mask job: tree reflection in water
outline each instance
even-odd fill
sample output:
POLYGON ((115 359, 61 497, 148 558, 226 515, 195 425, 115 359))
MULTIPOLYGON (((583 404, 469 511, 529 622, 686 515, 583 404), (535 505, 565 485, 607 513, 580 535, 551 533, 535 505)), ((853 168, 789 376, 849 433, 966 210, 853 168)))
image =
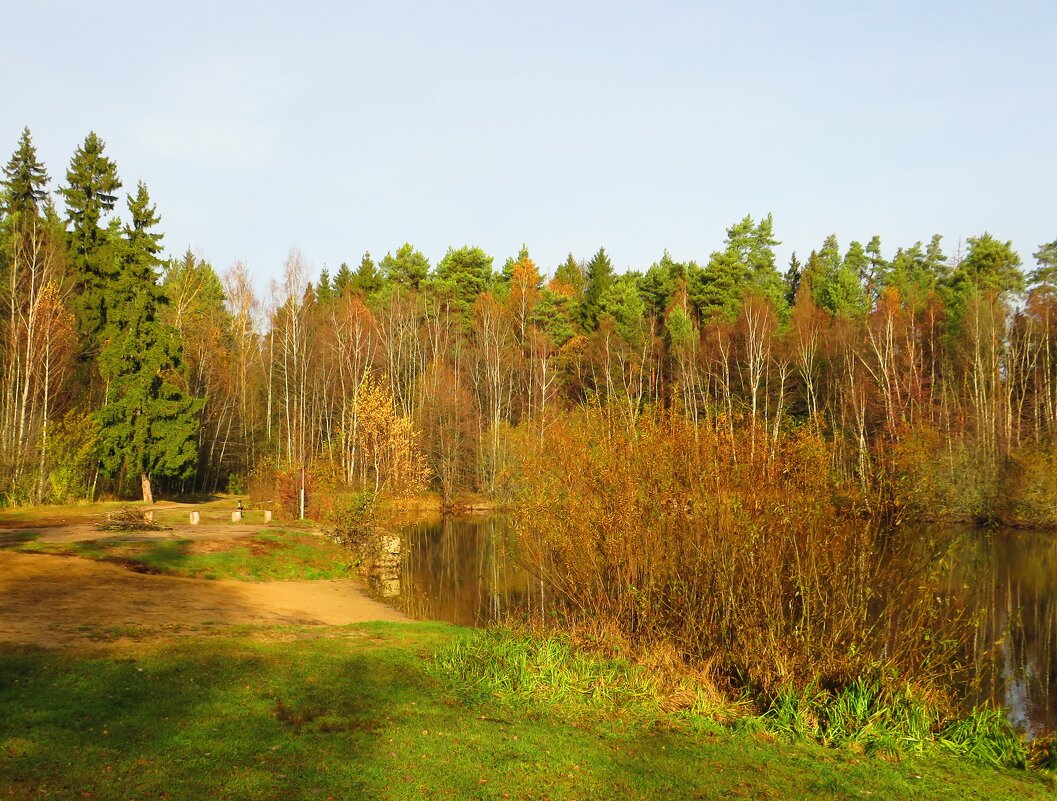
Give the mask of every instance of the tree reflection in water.
POLYGON ((517 564, 509 520, 501 516, 449 517, 414 522, 400 528, 398 537, 384 537, 381 552, 368 578, 373 591, 413 618, 446 621, 470 626, 484 625, 497 620, 508 612, 533 604, 540 594, 538 584, 517 564))
POLYGON ((968 530, 963 538, 963 548, 952 576, 952 592, 965 594, 979 621, 972 653, 978 700, 991 700, 1005 706, 1012 721, 1033 735, 1057 729, 1057 694, 1055 690, 1055 650, 1057 643, 1057 534, 999 529, 994 531, 968 530))

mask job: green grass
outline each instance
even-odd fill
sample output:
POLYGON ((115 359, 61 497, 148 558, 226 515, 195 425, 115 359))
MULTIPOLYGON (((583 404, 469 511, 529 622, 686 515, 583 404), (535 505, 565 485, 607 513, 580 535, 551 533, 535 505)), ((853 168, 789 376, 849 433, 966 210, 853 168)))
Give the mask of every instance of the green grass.
POLYGON ((354 574, 354 566, 348 551, 324 538, 304 531, 271 530, 254 536, 224 541, 211 541, 205 553, 195 542, 185 539, 139 541, 121 536, 108 536, 103 532, 103 539, 66 543, 40 542, 35 534, 17 532, 0 543, 0 547, 26 552, 73 556, 123 564, 135 570, 201 578, 254 581, 314 580, 344 578, 354 574))
MULTIPOLYGON (((566 701, 585 695, 596 700, 556 715, 544 702, 548 680, 502 699, 486 691, 467 697, 464 676, 442 669, 463 636, 455 628, 432 624, 370 624, 317 631, 288 629, 229 637, 146 642, 91 654, 7 649, 0 655, 0 798, 23 799, 357 799, 524 799, 791 798, 1038 799, 1051 797, 1050 786, 1038 775, 978 767, 956 756, 939 753, 894 764, 852 752, 720 728, 705 732, 669 729, 644 716, 620 717, 612 706, 642 701, 613 694, 608 705, 581 686, 566 701)), ((612 666, 577 665, 605 682, 617 678, 612 666)))

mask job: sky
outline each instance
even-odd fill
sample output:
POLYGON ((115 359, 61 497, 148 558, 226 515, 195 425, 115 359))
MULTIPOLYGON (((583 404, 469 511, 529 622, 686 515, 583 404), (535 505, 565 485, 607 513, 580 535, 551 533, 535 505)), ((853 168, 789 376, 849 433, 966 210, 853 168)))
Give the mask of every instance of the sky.
POLYGON ((843 244, 880 235, 885 253, 941 233, 949 256, 963 239, 986 231, 1013 242, 1028 268, 1039 244, 1057 239, 1057 46, 1057 3, 1049 2, 605 2, 507 2, 61 3, 40 0, 4 8, 3 87, 0 93, 0 152, 5 162, 27 124, 56 188, 64 183, 69 157, 91 129, 103 138, 128 192, 144 180, 159 210, 169 255, 191 249, 223 272, 241 258, 261 290, 280 276, 291 249, 297 247, 314 273, 345 261, 355 268, 365 250, 377 259, 409 240, 435 264, 450 246, 478 245, 494 256, 497 268, 523 244, 547 274, 570 253, 587 259, 603 245, 618 269, 647 269, 667 248, 675 259, 705 262, 735 220, 772 213, 783 264, 794 249, 802 257, 834 232, 843 244))

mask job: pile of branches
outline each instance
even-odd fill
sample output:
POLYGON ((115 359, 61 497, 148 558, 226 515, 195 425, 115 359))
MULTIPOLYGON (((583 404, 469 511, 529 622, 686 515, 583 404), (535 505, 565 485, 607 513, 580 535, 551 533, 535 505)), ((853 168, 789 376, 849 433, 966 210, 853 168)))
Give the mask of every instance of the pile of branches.
POLYGON ((108 531, 159 531, 168 528, 157 523, 144 511, 131 506, 126 506, 106 514, 95 526, 97 530, 108 531))

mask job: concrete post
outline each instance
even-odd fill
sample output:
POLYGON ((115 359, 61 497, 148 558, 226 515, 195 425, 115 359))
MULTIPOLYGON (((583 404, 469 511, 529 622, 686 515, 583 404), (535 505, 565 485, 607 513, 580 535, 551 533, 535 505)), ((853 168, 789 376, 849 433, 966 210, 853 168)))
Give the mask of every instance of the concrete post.
POLYGON ((200 521, 200 511, 191 511, 189 516, 191 525, 199 525, 200 521))
POLYGON ((264 510, 264 523, 269 524, 272 519, 272 512, 269 510, 264 510))
POLYGON ((232 513, 231 519, 233 523, 241 522, 242 518, 242 512, 237 510, 232 513))

